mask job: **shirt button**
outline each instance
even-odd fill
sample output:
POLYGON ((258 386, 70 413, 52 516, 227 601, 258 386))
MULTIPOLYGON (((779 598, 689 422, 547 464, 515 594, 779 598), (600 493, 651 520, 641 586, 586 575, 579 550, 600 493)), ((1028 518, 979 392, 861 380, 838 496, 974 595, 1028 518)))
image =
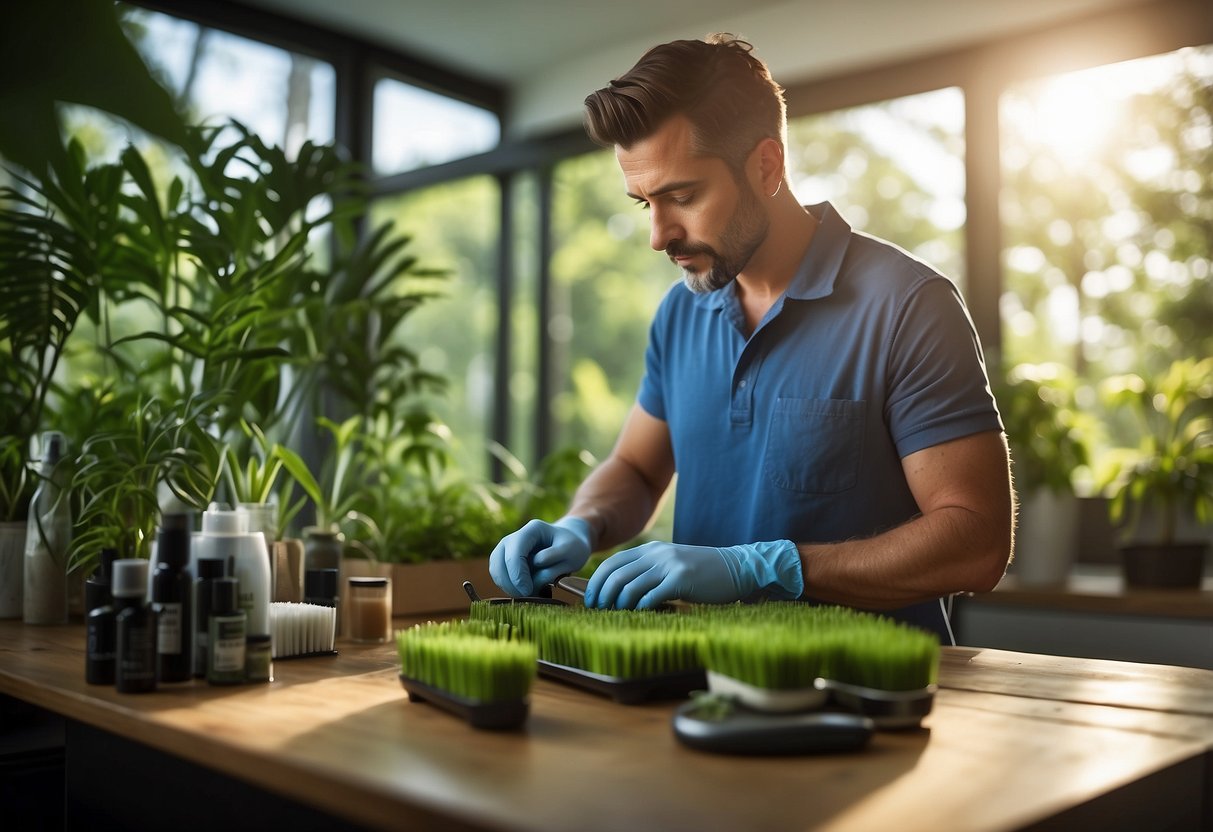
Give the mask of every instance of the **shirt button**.
POLYGON ((739 383, 739 388, 745 388, 747 385, 747 380, 743 378, 739 383))

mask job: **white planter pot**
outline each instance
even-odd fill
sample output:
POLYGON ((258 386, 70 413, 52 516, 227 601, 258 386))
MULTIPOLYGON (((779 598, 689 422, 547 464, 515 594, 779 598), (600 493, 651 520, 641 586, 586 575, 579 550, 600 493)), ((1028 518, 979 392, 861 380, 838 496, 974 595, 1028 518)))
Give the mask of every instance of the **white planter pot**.
POLYGON ((0 619, 17 619, 23 616, 24 552, 27 525, 25 521, 0 523, 0 619))
POLYGON ((1057 586, 1066 584, 1078 544, 1078 499, 1071 494, 1058 494, 1045 490, 1022 495, 1014 558, 1011 571, 1023 586, 1057 586))

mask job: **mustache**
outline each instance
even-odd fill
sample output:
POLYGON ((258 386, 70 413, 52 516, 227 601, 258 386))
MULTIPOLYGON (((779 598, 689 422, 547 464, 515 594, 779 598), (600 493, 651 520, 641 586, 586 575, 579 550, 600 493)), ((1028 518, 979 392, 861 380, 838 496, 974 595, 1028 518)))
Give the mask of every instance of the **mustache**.
POLYGON ((716 253, 714 249, 709 246, 702 244, 686 244, 681 241, 672 241, 666 247, 665 252, 669 258, 696 256, 694 255, 704 254, 712 257, 716 257, 716 253))

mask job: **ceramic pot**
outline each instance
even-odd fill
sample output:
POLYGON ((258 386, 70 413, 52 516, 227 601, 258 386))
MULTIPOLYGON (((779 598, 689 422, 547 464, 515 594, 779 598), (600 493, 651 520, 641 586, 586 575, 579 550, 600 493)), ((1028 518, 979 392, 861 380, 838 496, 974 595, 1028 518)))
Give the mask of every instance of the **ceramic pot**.
POLYGON ((1015 555, 1010 571, 1023 586, 1056 586, 1066 584, 1078 544, 1078 500, 1073 494, 1060 494, 1041 489, 1024 495, 1019 514, 1019 526, 1016 536, 1015 555))
POLYGON ((1128 588, 1200 589, 1202 583, 1208 543, 1196 542, 1191 543, 1157 544, 1139 544, 1124 546, 1120 548, 1125 583, 1128 588))

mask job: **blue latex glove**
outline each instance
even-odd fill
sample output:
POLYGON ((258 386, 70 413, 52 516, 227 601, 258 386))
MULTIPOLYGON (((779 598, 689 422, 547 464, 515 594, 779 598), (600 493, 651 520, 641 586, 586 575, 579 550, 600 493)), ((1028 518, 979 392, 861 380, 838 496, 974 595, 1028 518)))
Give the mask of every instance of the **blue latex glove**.
POLYGON ((586 607, 629 609, 650 609, 674 599, 703 603, 725 603, 744 599, 761 590, 774 599, 796 599, 803 593, 804 587, 800 559, 795 545, 789 539, 719 548, 654 542, 620 552, 607 559, 596 569, 587 586, 585 601, 586 607))
POLYGON ((553 524, 538 520, 531 520, 519 530, 503 538, 492 551, 489 562, 490 577, 506 593, 515 597, 532 595, 536 588, 553 582, 562 575, 577 571, 586 563, 592 551, 591 529, 586 521, 576 517, 564 517, 553 524))

